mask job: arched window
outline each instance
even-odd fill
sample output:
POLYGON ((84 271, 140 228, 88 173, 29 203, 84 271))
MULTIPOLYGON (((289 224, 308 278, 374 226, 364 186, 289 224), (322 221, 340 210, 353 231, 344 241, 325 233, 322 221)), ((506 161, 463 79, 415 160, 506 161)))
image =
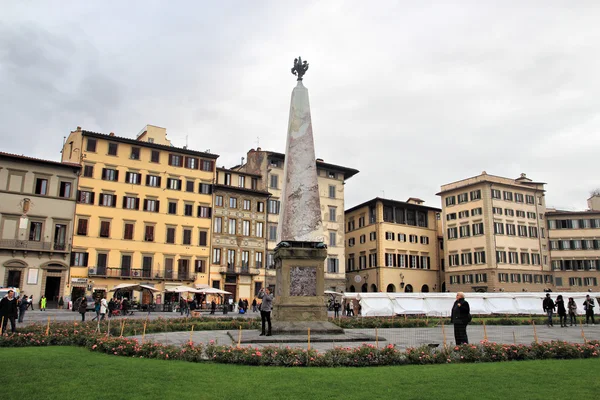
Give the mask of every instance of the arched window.
POLYGON ((441 286, 442 292, 443 293, 447 292, 446 291, 446 285, 444 281, 441 286))
POLYGON ((422 292, 424 293, 429 292, 429 286, 425 284, 424 284, 421 289, 421 293, 422 292))
POLYGON ((390 283, 387 287, 386 291, 389 293, 397 292, 396 291, 395 285, 391 284, 390 283))
POLYGON ((408 284, 405 287, 405 292, 407 292, 408 293, 413 292, 413 288, 412 285, 408 284))
POLYGON ((350 285, 349 292, 355 292, 355 288, 353 285, 351 287, 350 285))
POLYGON ((371 287, 371 292, 377 292, 377 286, 374 284, 372 284, 371 287))
POLYGON ((363 284, 361 288, 361 292, 365 292, 364 293, 368 292, 368 287, 366 283, 364 284, 363 284))

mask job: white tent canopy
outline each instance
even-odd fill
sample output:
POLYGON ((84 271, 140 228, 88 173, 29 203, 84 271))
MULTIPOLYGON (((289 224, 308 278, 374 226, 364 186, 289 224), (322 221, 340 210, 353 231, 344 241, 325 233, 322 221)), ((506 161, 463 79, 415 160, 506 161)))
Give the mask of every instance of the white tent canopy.
POLYGON ((183 285, 179 285, 179 286, 172 287, 164 290, 167 292, 183 293, 187 292, 196 293, 201 293, 195 288, 183 285))
POLYGON ((231 294, 231 292, 226 291, 214 288, 212 288, 208 287, 210 288, 205 288, 197 289, 197 293, 210 294, 231 294))
MULTIPOLYGON (((456 297, 456 293, 344 293, 344 299, 359 300, 362 316, 419 315, 449 317, 456 297)), ((542 302, 546 296, 546 292, 504 292, 502 293, 465 293, 465 299, 469 302, 471 313, 476 315, 509 314, 543 315, 542 302)), ((569 297, 573 297, 578 309, 578 313, 584 314, 583 305, 586 295, 596 298, 600 298, 600 293, 578 292, 551 292, 551 297, 554 301, 558 295, 562 295, 566 305, 569 297)))
POLYGON ((148 290, 152 292, 158 292, 159 290, 151 286, 142 284, 129 284, 123 283, 125 284, 120 284, 113 287, 114 288, 109 291, 127 290, 140 291, 145 290, 143 289, 148 290))

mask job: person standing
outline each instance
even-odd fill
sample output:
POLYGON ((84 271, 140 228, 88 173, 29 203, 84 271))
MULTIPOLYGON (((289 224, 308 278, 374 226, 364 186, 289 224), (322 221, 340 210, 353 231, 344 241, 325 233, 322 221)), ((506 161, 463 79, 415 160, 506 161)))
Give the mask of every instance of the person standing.
POLYGON ((31 295, 30 297, 29 295, 28 303, 28 307, 31 308, 32 311, 34 311, 33 304, 33 295, 31 295))
POLYGON ((592 325, 595 325, 594 314, 594 308, 595 306, 593 298, 590 297, 590 295, 586 295, 586 298, 583 304, 584 308, 586 312, 586 325, 590 324, 589 323, 590 318, 592 322, 592 325))
POLYGON ((11 332, 15 334, 16 326, 16 319, 18 314, 17 301, 14 295, 14 290, 9 290, 6 296, 0 300, 0 320, 2 321, 1 332, 4 335, 8 321, 12 322, 11 323, 11 332))
POLYGON ((261 307, 261 312, 262 332, 259 336, 272 336, 271 314, 273 298, 268 288, 264 288, 259 291, 258 297, 262 300, 261 307), (265 325, 268 325, 268 330, 265 334, 265 325))
POLYGON ((185 311, 186 305, 187 304, 183 296, 181 296, 179 302, 180 316, 184 316, 183 315, 185 311))
POLYGON ((570 320, 570 326, 573 326, 573 324, 577 325, 576 313, 577 311, 577 306, 573 298, 571 296, 568 300, 568 306, 567 304, 570 320))
POLYGON ((85 322, 85 316, 87 309, 87 301, 84 295, 80 300, 78 308, 78 312, 81 314, 82 322, 85 322))
POLYGON ((215 314, 216 307, 216 303, 213 298, 213 300, 211 300, 211 309, 210 314, 213 315, 215 314))
POLYGON ((257 312, 257 303, 256 298, 254 298, 252 303, 253 311, 253 312, 257 312))
POLYGON ((116 308, 116 304, 113 298, 112 297, 108 303, 108 318, 110 318, 113 316, 113 312, 116 308))
POLYGON ((96 300, 94 303, 94 310, 96 314, 96 316, 91 320, 93 321, 98 319, 99 321, 100 315, 100 307, 101 309, 100 301, 101 300, 97 299, 96 300))
POLYGON ((334 317, 337 318, 339 317, 339 313, 341 305, 340 304, 337 299, 334 302, 334 307, 333 305, 334 311, 334 317))
POLYGON ((47 300, 44 294, 41 298, 40 303, 40 307, 41 311, 46 311, 46 308, 47 300))
POLYGON ((348 310, 348 314, 353 317, 355 315, 354 312, 354 301, 352 300, 349 301, 348 310))
POLYGON ((19 312, 18 321, 19 323, 23 323, 24 316, 29 304, 28 301, 28 297, 24 294, 19 304, 18 303, 19 312))
POLYGON ((470 308, 469 303, 465 300, 463 292, 458 292, 451 311, 451 321, 454 325, 454 331, 455 341, 457 345, 468 344, 468 339, 466 327, 471 320, 470 308))
POLYGON ((547 313, 547 326, 549 327, 553 326, 553 321, 552 319, 554 311, 556 307, 554 302, 551 298, 549 293, 547 293, 546 296, 543 301, 543 311, 547 313))
POLYGON ((103 296, 102 295, 100 302, 100 311, 101 321, 105 319, 106 314, 109 309, 108 304, 105 297, 103 296))
POLYGON ((564 301, 562 295, 558 295, 555 304, 557 308, 557 312, 559 316, 559 320, 561 325, 561 327, 567 327, 566 309, 564 301))

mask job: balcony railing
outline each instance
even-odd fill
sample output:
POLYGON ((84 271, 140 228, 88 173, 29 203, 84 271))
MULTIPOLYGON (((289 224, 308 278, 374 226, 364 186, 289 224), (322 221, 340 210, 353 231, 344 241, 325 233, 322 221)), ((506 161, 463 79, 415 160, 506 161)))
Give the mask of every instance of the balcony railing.
POLYGON ((96 267, 88 267, 88 276, 105 277, 127 279, 163 280, 180 281, 192 281, 196 279, 196 274, 185 271, 179 271, 137 268, 118 268, 96 267))
POLYGON ((222 266, 220 269, 220 273, 225 274, 251 275, 257 275, 259 274, 259 270, 255 268, 251 268, 248 266, 238 266, 228 265, 226 266, 222 266))
POLYGON ((26 240, 8 239, 0 239, 0 248, 9 249, 27 250, 48 251, 54 251, 67 252, 69 248, 69 245, 65 244, 49 242, 35 241, 26 240))

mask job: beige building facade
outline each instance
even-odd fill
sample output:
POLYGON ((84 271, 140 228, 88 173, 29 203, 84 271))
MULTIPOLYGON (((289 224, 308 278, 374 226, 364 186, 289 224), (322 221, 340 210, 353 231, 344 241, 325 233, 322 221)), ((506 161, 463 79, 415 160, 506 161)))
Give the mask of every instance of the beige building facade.
POLYGON ((233 294, 224 296, 227 301, 230 297, 235 301, 246 299, 251 303, 265 283, 266 279, 265 259, 266 255, 267 203, 270 193, 260 189, 263 185, 261 175, 253 174, 222 168, 217 168, 217 174, 213 192, 214 199, 213 228, 211 243, 212 256, 210 266, 210 278, 212 287, 225 290, 233 294))
MULTIPOLYGON (((345 274, 343 266, 345 258, 344 205, 344 186, 346 181, 356 174, 358 170, 324 162, 322 159, 316 159, 321 208, 324 231, 324 242, 328 247, 328 255, 325 261, 325 289, 340 291, 345 289, 345 274)), ((271 192, 271 195, 267 202, 267 224, 266 285, 271 287, 275 286, 275 264, 273 255, 277 240, 277 231, 281 200, 281 194, 284 176, 284 167, 285 155, 281 153, 266 151, 259 148, 255 150, 251 149, 247 154, 246 163, 233 169, 262 176, 260 190, 271 192)))
POLYGON ((549 259, 548 236, 546 225, 546 208, 544 183, 531 181, 524 173, 518 179, 513 179, 489 175, 484 172, 477 176, 442 186, 440 193, 442 204, 442 217, 444 232, 446 289, 450 291, 542 291, 553 287, 553 277, 549 259))
POLYGON ((547 219, 550 245, 551 263, 553 272, 556 291, 569 291, 578 292, 591 290, 597 291, 600 278, 600 195, 595 194, 588 201, 588 211, 573 211, 547 210, 547 219))
MULTIPOLYGON (((106 292, 121 283, 141 283, 153 286, 158 290, 153 299, 149 292, 144 291, 138 300, 143 303, 155 302, 161 304, 171 301, 173 296, 168 290, 177 285, 209 285, 208 263, 210 256, 213 186, 217 155, 174 147, 167 138, 166 129, 148 125, 134 139, 76 129, 66 139, 62 152, 62 161, 81 164, 82 172, 78 186, 72 257, 70 264, 72 277, 78 279, 78 285, 69 289, 73 298, 80 296, 89 288, 94 292, 106 292)), ((135 294, 122 293, 128 297, 135 294)))
POLYGON ((18 287, 22 294, 34 295, 34 309, 42 295, 46 296, 49 307, 56 306, 59 299, 64 296, 70 281, 69 266, 75 210, 76 192, 80 167, 76 164, 67 164, 4 153, 0 153, 0 266, 1 287, 18 287))
POLYGON ((440 239, 441 234, 439 221, 440 209, 424 206, 421 199, 411 198, 406 202, 376 198, 345 211, 346 233, 346 291, 353 292, 434 292, 443 290, 442 268, 443 260, 443 252, 440 239))

